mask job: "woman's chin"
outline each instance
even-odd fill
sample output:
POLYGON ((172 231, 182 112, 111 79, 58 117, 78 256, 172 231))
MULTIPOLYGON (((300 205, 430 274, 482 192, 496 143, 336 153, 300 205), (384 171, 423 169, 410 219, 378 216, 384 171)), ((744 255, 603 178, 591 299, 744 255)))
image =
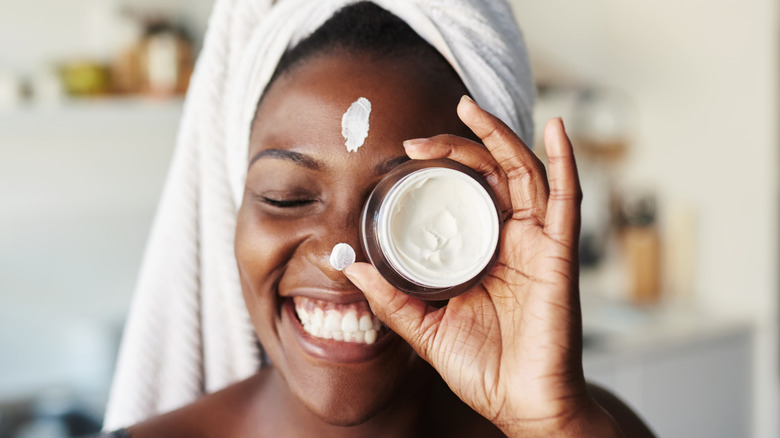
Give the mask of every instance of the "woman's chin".
POLYGON ((361 425, 376 417, 381 410, 381 407, 358 406, 352 405, 355 409, 349 410, 339 409, 332 406, 308 406, 309 410, 324 423, 334 426, 345 427, 349 427, 361 425))
POLYGON ((336 426, 354 426, 366 423, 377 416, 386 408, 404 398, 403 389, 399 375, 390 375, 387 380, 375 378, 362 373, 356 373, 348 369, 324 366, 315 370, 310 369, 306 376, 293 372, 293 376, 288 376, 288 384, 294 395, 307 410, 324 423, 336 426))
POLYGON ((325 423, 340 426, 352 426, 365 423, 378 414, 389 405, 403 397, 412 382, 419 381, 424 374, 428 374, 429 365, 419 358, 409 346, 394 333, 382 334, 372 345, 318 338, 307 333, 295 315, 290 299, 282 305, 277 331, 279 335, 278 352, 281 360, 272 360, 293 394, 310 412, 325 423))
POLYGON ((406 353, 406 360, 398 360, 397 355, 392 355, 397 360, 374 361, 349 365, 306 360, 288 361, 282 373, 292 396, 297 399, 298 404, 323 423, 334 426, 346 427, 362 425, 383 416, 391 408, 408 407, 419 402, 418 391, 433 380, 434 372, 426 362, 399 345, 398 355, 406 353))
POLYGON ((284 383, 284 390, 291 398, 288 406, 315 421, 334 426, 345 427, 362 425, 382 415, 390 407, 415 401, 413 395, 436 375, 433 369, 415 353, 413 349, 397 335, 384 329, 380 329, 377 337, 370 343, 347 342, 321 338, 308 332, 297 315, 292 299, 282 299, 277 312, 263 319, 263 324, 275 319, 272 329, 253 320, 261 342, 265 346, 272 365, 284 383))

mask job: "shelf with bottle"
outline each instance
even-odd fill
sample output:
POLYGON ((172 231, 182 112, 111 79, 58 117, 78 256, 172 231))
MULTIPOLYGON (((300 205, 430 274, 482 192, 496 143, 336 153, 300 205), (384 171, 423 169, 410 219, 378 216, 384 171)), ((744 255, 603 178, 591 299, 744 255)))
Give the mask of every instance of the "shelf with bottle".
POLYGON ((115 11, 107 11, 118 29, 115 43, 96 53, 80 53, 74 50, 71 54, 51 55, 41 64, 22 69, 0 66, 0 118, 13 121, 33 117, 65 114, 69 116, 107 112, 111 115, 145 113, 180 113, 182 100, 188 86, 193 69, 198 35, 190 30, 190 25, 177 13, 164 14, 154 9, 121 7, 115 11))

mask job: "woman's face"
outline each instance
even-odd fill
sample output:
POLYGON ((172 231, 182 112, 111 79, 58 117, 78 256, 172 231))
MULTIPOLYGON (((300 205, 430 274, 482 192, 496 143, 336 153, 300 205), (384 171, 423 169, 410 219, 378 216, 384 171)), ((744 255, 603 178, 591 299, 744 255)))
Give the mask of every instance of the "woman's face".
POLYGON ((457 101, 466 91, 458 79, 431 66, 432 62, 409 56, 381 59, 338 52, 310 57, 276 80, 265 94, 252 127, 249 156, 250 162, 243 201, 238 214, 235 249, 245 301, 260 342, 292 392, 311 411, 329 424, 360 424, 415 389, 431 372, 404 341, 383 326, 372 344, 366 325, 373 325, 364 295, 328 263, 330 252, 336 243, 348 243, 356 250, 358 262, 366 260, 360 248, 358 224, 364 200, 384 174, 407 159, 401 141, 444 133, 470 135, 456 116, 457 101), (368 137, 356 152, 348 152, 342 132, 342 114, 361 96, 371 101, 368 137), (326 339, 322 337, 327 324, 347 324, 346 340, 326 339), (306 312, 310 321, 319 312, 324 319, 314 331, 319 337, 305 331, 299 313, 306 312), (352 315, 358 320, 359 332, 355 332, 352 315))

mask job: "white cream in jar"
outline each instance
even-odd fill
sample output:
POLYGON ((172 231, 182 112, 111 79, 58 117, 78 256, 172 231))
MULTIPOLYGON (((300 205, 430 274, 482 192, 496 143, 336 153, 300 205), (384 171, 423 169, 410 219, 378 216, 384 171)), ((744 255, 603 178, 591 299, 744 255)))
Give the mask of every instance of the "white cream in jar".
POLYGON ((364 209, 361 238, 367 257, 389 282, 406 293, 428 299, 446 299, 463 292, 481 280, 497 257, 501 224, 500 213, 495 196, 481 177, 472 170, 451 160, 410 161, 387 175, 371 194, 364 209))

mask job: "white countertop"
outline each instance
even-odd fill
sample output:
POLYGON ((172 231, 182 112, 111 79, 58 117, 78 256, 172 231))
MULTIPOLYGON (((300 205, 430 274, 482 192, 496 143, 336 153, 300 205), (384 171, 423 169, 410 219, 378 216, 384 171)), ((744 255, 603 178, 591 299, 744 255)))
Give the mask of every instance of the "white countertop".
POLYGON ((588 359, 616 354, 636 354, 656 349, 669 349, 720 338, 736 334, 742 334, 754 330, 754 324, 747 316, 712 314, 690 305, 668 304, 642 308, 610 300, 600 299, 593 297, 583 297, 583 328, 585 339, 584 357, 588 359))

